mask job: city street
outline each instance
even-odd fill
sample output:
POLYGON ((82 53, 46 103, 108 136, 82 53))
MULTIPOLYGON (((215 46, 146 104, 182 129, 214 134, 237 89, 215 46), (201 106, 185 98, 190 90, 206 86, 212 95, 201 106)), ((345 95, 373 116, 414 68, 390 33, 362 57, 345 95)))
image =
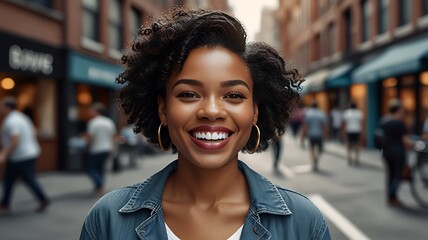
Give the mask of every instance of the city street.
MULTIPOLYGON (((299 144, 289 137, 284 137, 282 160, 279 171, 273 171, 272 152, 268 151, 263 153, 254 155, 242 154, 240 158, 257 171, 271 180, 275 183, 302 193, 309 197, 321 210, 328 221, 333 239, 406 239, 419 240, 426 239, 426 224, 428 220, 428 210, 419 208, 410 194, 408 183, 403 183, 399 196, 406 205, 402 208, 395 208, 385 205, 384 188, 384 174, 382 162, 377 152, 373 150, 364 150, 361 157, 361 164, 357 167, 352 167, 348 165, 344 157, 345 151, 341 144, 329 143, 325 146, 325 151, 321 158, 318 172, 312 172, 309 163, 309 153, 307 148, 301 148, 299 144)), ((48 210, 43 213, 33 213, 37 206, 31 195, 22 184, 18 184, 13 197, 12 212, 0 215, 0 238, 6 240, 35 239, 78 239, 83 220, 97 198, 91 195, 91 183, 85 173, 71 173, 52 172, 39 174, 39 180, 51 197, 52 203, 48 210)), ((174 155, 166 154, 159 154, 151 156, 146 156, 135 169, 125 169, 119 173, 109 173, 107 181, 109 190, 137 182, 143 180, 170 162, 174 155)))

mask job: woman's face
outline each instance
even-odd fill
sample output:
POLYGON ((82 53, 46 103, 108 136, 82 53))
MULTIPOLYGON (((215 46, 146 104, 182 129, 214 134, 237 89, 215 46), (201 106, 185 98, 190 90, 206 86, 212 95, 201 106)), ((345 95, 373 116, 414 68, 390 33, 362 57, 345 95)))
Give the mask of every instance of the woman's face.
POLYGON ((202 47, 194 49, 190 52, 181 72, 172 75, 166 83, 166 100, 159 98, 159 113, 161 121, 167 125, 171 139, 177 148, 179 160, 186 160, 199 167, 209 169, 217 168, 237 159, 238 153, 246 144, 249 138, 253 123, 257 123, 258 109, 253 100, 253 82, 248 68, 238 55, 223 47, 218 46, 214 47, 202 47))

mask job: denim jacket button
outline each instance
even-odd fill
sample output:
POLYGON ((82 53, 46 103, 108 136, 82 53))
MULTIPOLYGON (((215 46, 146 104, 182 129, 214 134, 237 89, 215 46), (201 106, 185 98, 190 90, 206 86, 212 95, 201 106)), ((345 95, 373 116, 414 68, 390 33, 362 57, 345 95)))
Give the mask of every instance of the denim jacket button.
POLYGON ((255 226, 254 228, 253 226, 253 230, 258 236, 258 230, 259 230, 257 226, 255 226))

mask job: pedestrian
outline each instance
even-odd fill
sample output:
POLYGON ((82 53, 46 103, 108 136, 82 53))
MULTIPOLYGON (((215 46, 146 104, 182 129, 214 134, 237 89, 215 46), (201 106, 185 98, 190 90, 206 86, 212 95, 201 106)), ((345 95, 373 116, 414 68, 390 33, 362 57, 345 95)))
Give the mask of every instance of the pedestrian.
POLYGON ((103 194, 105 190, 104 188, 106 165, 108 159, 114 154, 116 138, 116 127, 114 122, 106 116, 106 107, 101 103, 94 103, 90 108, 90 112, 91 118, 88 123, 86 135, 89 146, 89 152, 87 160, 87 168, 88 174, 94 184, 94 193, 97 195, 103 194))
POLYGON ((280 138, 276 138, 278 139, 272 139, 272 144, 274 159, 274 170, 277 171, 278 171, 280 161, 281 157, 282 149, 282 139, 280 138))
POLYGON ((425 141, 428 141, 428 116, 427 116, 424 121, 422 127, 421 135, 421 139, 425 141))
POLYGON ((299 102, 299 106, 298 107, 295 111, 291 119, 290 120, 290 125, 292 133, 294 139, 296 139, 298 138, 300 129, 304 121, 305 115, 305 109, 302 102, 299 102))
POLYGON ((33 192, 39 201, 39 205, 36 211, 41 212, 45 210, 49 204, 49 199, 36 179, 36 174, 35 170, 36 162, 41 152, 37 139, 34 126, 30 118, 21 112, 17 110, 17 99, 11 96, 6 96, 0 102, 0 114, 3 119, 1 130, 1 139, 2 149, 0 153, 0 164, 6 164, 4 175, 3 190, 3 196, 0 207, 1 211, 10 211, 10 206, 11 196, 14 184, 18 177, 21 176, 23 181, 33 192))
POLYGON ((306 111, 305 115, 305 119, 302 132, 302 139, 307 138, 309 142, 310 146, 310 154, 312 166, 312 171, 318 171, 318 167, 319 159, 323 150, 324 139, 328 137, 328 124, 326 114, 319 109, 317 101, 313 101, 310 108, 306 111))
POLYGON ((344 111, 343 118, 343 134, 346 141, 346 152, 348 164, 352 166, 352 165, 359 166, 359 158, 361 146, 361 135, 363 131, 363 124, 364 116, 361 110, 357 108, 356 103, 351 101, 348 109, 344 111), (352 157, 352 153, 354 153, 354 157, 352 157))
POLYGON ((128 162, 129 160, 128 167, 133 168, 137 167, 138 154, 139 148, 138 150, 139 140, 140 142, 139 136, 134 133, 133 126, 129 125, 124 125, 120 130, 120 144, 119 151, 118 155, 122 156, 123 155, 127 155, 128 157, 128 162))
POLYGON ((122 58, 127 67, 117 80, 124 85, 119 94, 120 105, 129 116, 128 122, 136 124, 136 130, 148 137, 149 141, 164 149, 172 148, 179 158, 144 182, 111 192, 98 201, 86 219, 81 234, 81 239, 143 239, 298 239, 330 239, 326 221, 314 204, 300 194, 275 185, 238 160, 240 151, 251 153, 265 151, 268 147, 271 139, 284 132, 286 124, 299 97, 297 90, 302 80, 296 70, 286 68, 285 62, 274 49, 263 43, 246 44, 246 33, 239 21, 227 13, 211 10, 187 10, 179 9, 141 29, 141 36, 134 41, 132 49, 122 58))
POLYGON ((331 140, 338 142, 340 142, 340 130, 342 126, 342 111, 336 106, 332 108, 330 112, 331 128, 331 140))
POLYGON ((398 198, 398 191, 403 175, 404 166, 406 163, 406 149, 412 146, 412 145, 408 138, 406 128, 403 120, 404 118, 404 109, 400 100, 396 99, 392 99, 388 104, 388 114, 381 119, 381 128, 383 131, 384 136, 383 149, 382 153, 386 168, 386 183, 387 203, 392 206, 400 206, 402 204, 398 198))

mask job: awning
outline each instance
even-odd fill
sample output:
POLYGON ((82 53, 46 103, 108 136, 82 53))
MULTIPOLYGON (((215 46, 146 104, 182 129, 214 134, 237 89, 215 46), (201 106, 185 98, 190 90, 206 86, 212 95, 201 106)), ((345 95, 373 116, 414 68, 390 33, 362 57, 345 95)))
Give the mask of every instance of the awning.
POLYGON ((333 69, 328 77, 327 77, 325 85, 327 86, 325 87, 329 89, 336 88, 342 88, 349 87, 351 84, 351 75, 353 68, 354 70, 354 66, 352 63, 348 63, 339 66, 333 69))
POLYGON ((301 93, 307 93, 321 91, 325 89, 325 81, 330 72, 329 70, 323 69, 309 75, 305 77, 305 81, 306 83, 303 87, 303 92, 301 93))
POLYGON ((393 76, 397 76, 409 73, 419 72, 423 67, 423 61, 428 58, 428 35, 394 45, 388 48, 384 53, 370 61, 366 62, 355 70, 352 75, 352 81, 355 83, 371 82, 393 76))

